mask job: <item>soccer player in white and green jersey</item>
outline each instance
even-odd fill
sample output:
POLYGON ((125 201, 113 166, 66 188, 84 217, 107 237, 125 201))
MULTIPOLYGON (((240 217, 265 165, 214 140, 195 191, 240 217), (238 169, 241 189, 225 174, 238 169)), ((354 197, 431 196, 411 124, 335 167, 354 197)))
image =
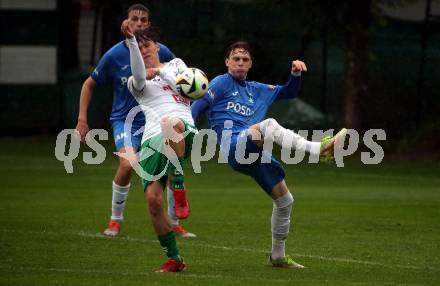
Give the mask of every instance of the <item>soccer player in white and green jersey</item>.
MULTIPOLYGON (((76 128, 83 142, 89 130, 87 115, 92 96, 96 85, 113 84, 113 101, 110 121, 115 141, 115 146, 118 153, 135 153, 139 151, 142 133, 136 132, 144 125, 145 119, 142 113, 137 114, 132 122, 130 130, 125 130, 125 121, 130 111, 139 105, 130 93, 126 85, 127 80, 131 74, 129 50, 125 38, 107 51, 89 77, 84 81, 81 91, 78 121, 76 128)), ((112 182, 112 204, 110 220, 103 234, 109 236, 117 236, 120 232, 122 223, 124 219, 124 211, 130 188, 132 168, 129 162, 120 156, 118 168, 112 182)), ((127 11, 127 19, 132 31, 145 29, 151 26, 151 14, 149 9, 141 3, 137 3, 130 6, 127 11)), ((183 237, 196 237, 193 233, 186 231, 179 223, 179 218, 176 213, 180 206, 175 207, 173 188, 167 188, 168 198, 168 213, 171 219, 176 235, 183 237)), ((159 43, 160 48, 159 57, 161 62, 171 61, 175 56, 165 45, 159 43)))
POLYGON ((183 188, 183 174, 181 168, 185 159, 190 155, 194 135, 198 132, 195 128, 191 113, 189 100, 181 96, 177 90, 175 80, 177 76, 187 68, 184 62, 180 59, 176 58, 165 64, 160 63, 158 53, 160 48, 157 43, 155 31, 151 29, 136 31, 136 38, 132 33, 128 25, 123 26, 123 31, 126 35, 130 52, 130 62, 132 74, 127 83, 128 88, 138 102, 144 113, 146 118, 142 140, 139 162, 143 170, 142 179, 146 200, 149 207, 150 217, 161 246, 165 251, 168 259, 162 266, 159 272, 178 272, 185 269, 185 265, 177 247, 176 240, 169 218, 164 209, 164 190, 166 186, 167 174, 172 174, 172 184, 175 189, 183 188))

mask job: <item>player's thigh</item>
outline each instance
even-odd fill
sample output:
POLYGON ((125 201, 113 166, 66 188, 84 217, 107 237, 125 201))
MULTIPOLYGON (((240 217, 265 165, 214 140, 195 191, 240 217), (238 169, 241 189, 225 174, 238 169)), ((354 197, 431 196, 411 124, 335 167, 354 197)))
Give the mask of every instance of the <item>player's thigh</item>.
POLYGON ((192 148, 195 136, 199 133, 198 132, 197 128, 193 125, 189 123, 184 120, 181 120, 184 125, 185 139, 184 137, 185 143, 185 149, 184 158, 186 159, 191 156, 192 148))
POLYGON ((136 152, 139 150, 142 137, 142 132, 140 131, 143 126, 144 125, 140 122, 133 121, 131 126, 127 125, 124 120, 113 120, 111 122, 113 134, 116 150, 119 151, 125 147, 130 147, 134 148, 136 152))
POLYGON ((142 145, 139 158, 139 163, 141 167, 141 175, 144 191, 153 181, 160 181, 164 185, 166 184, 167 172, 169 162, 164 152, 163 147, 163 136, 160 134, 146 140, 142 145))
MULTIPOLYGON (((258 160, 250 164, 242 164, 236 161, 235 154, 233 156, 229 156, 229 163, 233 169, 241 173, 252 177, 268 195, 271 195, 273 188, 282 181, 284 180, 285 174, 284 170, 280 162, 275 159, 272 155, 264 151, 250 138, 243 139, 243 137, 238 137, 231 142, 239 145, 241 140, 246 140, 246 150, 245 155, 249 156, 250 153, 255 153, 259 155, 258 160)), ((231 146, 232 153, 236 153, 234 151, 235 147, 231 146)))
POLYGON ((249 157, 249 153, 257 153, 258 157, 260 157, 262 152, 262 148, 253 148, 257 145, 253 144, 251 146, 250 142, 253 140, 248 139, 244 133, 236 135, 235 133, 231 138, 229 152, 227 155, 228 163, 234 170, 248 176, 254 177, 257 173, 256 165, 258 160, 252 163, 244 163, 239 157, 244 157, 242 158, 249 157), (241 151, 245 152, 242 154, 238 154, 242 152, 241 151), (240 148, 240 152, 236 152, 240 148), (244 144, 244 149, 242 149, 244 144))
POLYGON ((264 163, 260 161, 255 167, 254 175, 253 177, 254 179, 268 195, 273 195, 272 192, 278 184, 283 181, 285 177, 285 173, 281 163, 276 160, 276 159, 272 157, 270 163, 264 163))

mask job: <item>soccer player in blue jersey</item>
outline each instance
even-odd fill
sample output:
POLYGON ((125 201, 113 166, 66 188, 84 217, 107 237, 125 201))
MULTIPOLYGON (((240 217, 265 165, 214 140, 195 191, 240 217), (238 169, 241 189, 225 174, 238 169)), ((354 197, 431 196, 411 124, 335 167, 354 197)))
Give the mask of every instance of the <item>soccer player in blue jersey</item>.
MULTIPOLYGON (((138 105, 136 101, 127 88, 127 80, 131 76, 130 59, 130 53, 125 38, 125 40, 118 43, 105 53, 92 73, 84 82, 81 90, 79 114, 76 129, 81 134, 81 140, 84 141, 85 137, 89 130, 87 116, 87 112, 94 88, 98 85, 109 83, 113 84, 113 100, 112 111, 110 117, 117 152, 124 153, 135 153, 139 150, 142 133, 135 135, 137 131, 143 127, 145 122, 145 117, 140 111, 134 119, 130 134, 124 133, 124 125, 128 114, 132 109, 138 105), (124 140, 129 136, 131 140, 124 140)), ((129 161, 120 156, 119 163, 113 182, 112 187, 113 192, 112 199, 112 213, 110 222, 104 234, 110 236, 115 236, 119 233, 123 216, 123 212, 130 187, 130 183, 132 172, 132 167, 129 161)), ((127 19, 132 32, 150 27, 150 13, 148 8, 141 4, 134 4, 127 9, 127 19)), ((172 191, 168 187, 168 212, 174 226, 174 230, 177 235, 184 237, 194 237, 195 235, 186 231, 180 226, 175 212, 173 195, 172 191)), ((160 48, 159 55, 160 62, 168 62, 174 58, 173 54, 164 44, 159 44, 160 48)))
POLYGON ((192 104, 192 114, 195 121, 201 112, 206 112, 210 127, 217 133, 221 155, 225 157, 232 168, 239 172, 252 177, 273 200, 273 209, 271 221, 272 239, 272 249, 270 259, 271 264, 276 267, 291 268, 303 268, 303 266, 297 263, 289 256, 285 254, 285 242, 289 233, 291 211, 294 200, 284 180, 285 174, 281 164, 267 152, 263 151, 263 144, 267 139, 285 148, 302 150, 328 159, 332 154, 335 145, 342 143, 346 133, 345 129, 341 130, 335 137, 327 137, 321 142, 313 142, 309 141, 290 130, 284 128, 273 118, 265 119, 266 113, 271 104, 277 100, 294 98, 297 94, 300 86, 301 72, 307 71, 305 63, 298 60, 292 62, 291 73, 288 82, 281 86, 274 86, 246 80, 247 74, 252 66, 252 60, 251 51, 248 43, 241 41, 231 44, 225 53, 225 64, 229 72, 216 77, 211 81, 206 96, 192 104), (243 160, 251 153, 258 154, 259 158, 252 163, 247 163, 243 160), (233 133, 230 141, 221 142, 222 134, 225 131, 233 133))

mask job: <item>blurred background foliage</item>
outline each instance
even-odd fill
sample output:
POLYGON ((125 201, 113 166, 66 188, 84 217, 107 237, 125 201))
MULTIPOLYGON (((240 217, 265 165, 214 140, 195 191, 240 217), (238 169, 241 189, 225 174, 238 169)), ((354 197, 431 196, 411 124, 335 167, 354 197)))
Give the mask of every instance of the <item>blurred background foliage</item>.
MULTIPOLYGON (((437 0, 399 0, 311 1, 255 0, 228 1, 214 0, 178 0, 156 1, 142 1, 151 11, 152 23, 161 30, 160 40, 189 65, 201 68, 211 78, 226 72, 223 58, 225 48, 234 41, 241 39, 251 43, 255 60, 248 79, 274 84, 283 84, 287 79, 292 59, 303 59, 310 70, 304 75, 299 100, 277 102, 268 114, 293 129, 336 128, 344 126, 362 131, 374 128, 384 129, 387 134, 387 142, 400 142, 403 150, 417 144, 439 145, 439 106, 440 73, 437 68, 440 63, 440 24, 437 0), (412 7, 421 7, 421 13, 407 16, 403 11, 412 7)), ((17 134, 24 130, 34 133, 55 133, 64 128, 75 128, 77 115, 80 87, 103 53, 121 39, 120 24, 126 16, 126 8, 138 1, 68 0, 57 2, 55 15, 40 17, 27 15, 30 24, 38 21, 37 30, 46 41, 54 37, 58 50, 58 84, 49 86, 21 85, 0 85, 3 96, 0 129, 7 134, 17 134)), ((108 117, 111 106, 111 86, 97 88, 92 101, 89 118, 91 128, 109 128, 108 117)), ((23 30, 16 36, 1 36, 2 43, 19 43, 23 38, 33 38, 23 30)), ((17 17, 21 12, 1 11, 2 16, 17 17)), ((3 19, 2 28, 7 23, 3 19)))

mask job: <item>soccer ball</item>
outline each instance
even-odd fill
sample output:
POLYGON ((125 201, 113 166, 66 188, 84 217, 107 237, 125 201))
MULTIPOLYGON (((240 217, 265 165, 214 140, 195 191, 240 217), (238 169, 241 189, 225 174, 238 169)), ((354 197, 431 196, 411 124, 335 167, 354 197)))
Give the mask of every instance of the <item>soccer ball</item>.
POLYGON ((177 76, 176 81, 176 85, 182 96, 189 98, 191 100, 196 100, 200 98, 204 95, 208 88, 208 80, 204 72, 199 69, 195 68, 188 68, 183 72, 177 76))

